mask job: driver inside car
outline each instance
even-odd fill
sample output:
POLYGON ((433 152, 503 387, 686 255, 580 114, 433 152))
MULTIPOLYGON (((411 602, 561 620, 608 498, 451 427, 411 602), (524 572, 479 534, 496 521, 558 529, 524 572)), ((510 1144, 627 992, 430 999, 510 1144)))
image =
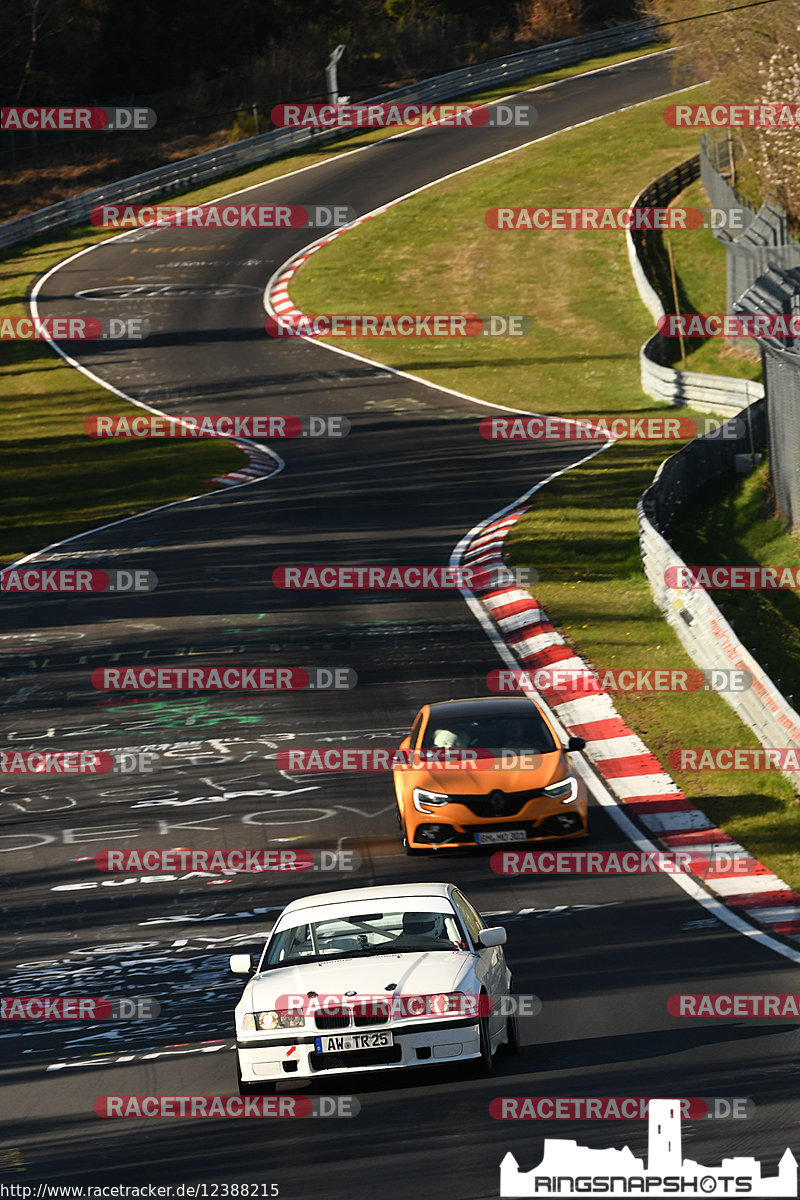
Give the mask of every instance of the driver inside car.
POLYGON ((403 916, 402 931, 397 937, 394 944, 440 943, 450 945, 450 940, 446 932, 444 915, 436 913, 423 913, 405 912, 403 916))

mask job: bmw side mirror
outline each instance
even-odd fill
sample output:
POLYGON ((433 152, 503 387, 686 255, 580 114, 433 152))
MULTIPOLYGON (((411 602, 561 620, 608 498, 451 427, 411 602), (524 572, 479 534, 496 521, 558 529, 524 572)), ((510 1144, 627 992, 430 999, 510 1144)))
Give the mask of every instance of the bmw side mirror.
POLYGON ((507 940, 507 932, 505 928, 501 927, 489 927, 479 932, 478 941, 483 947, 490 948, 504 945, 507 940))
POLYGON ((569 737, 566 749, 569 752, 582 751, 586 745, 586 740, 581 737, 569 737))
POLYGON ((255 971, 255 966, 252 960, 251 956, 243 954, 235 954, 230 956, 229 964, 231 972, 238 975, 252 975, 255 971))

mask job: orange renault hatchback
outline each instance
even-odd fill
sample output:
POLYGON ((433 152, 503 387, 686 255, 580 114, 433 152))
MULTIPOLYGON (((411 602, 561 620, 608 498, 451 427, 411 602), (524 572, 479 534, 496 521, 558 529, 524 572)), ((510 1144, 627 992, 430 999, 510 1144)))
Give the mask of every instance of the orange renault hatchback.
POLYGON ((393 771, 399 822, 407 854, 452 847, 582 838, 588 835, 587 793, 583 781, 571 772, 566 754, 584 749, 585 740, 572 737, 564 748, 538 704, 524 696, 454 700, 424 705, 415 717, 411 732, 399 747, 409 764, 393 771))

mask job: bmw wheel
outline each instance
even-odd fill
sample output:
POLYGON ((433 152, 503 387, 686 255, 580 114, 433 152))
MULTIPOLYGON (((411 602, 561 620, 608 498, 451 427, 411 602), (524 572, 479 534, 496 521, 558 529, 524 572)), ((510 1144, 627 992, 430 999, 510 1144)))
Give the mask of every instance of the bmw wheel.
POLYGON ((491 1047, 488 1018, 482 1017, 479 1022, 480 1040, 480 1058, 478 1061, 478 1074, 483 1077, 491 1075, 493 1071, 493 1061, 491 1047))

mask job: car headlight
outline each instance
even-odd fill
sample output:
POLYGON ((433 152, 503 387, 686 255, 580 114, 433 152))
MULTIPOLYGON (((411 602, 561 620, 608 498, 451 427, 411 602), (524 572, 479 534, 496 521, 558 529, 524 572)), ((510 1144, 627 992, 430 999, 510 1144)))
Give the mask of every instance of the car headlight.
POLYGON ((403 1016, 408 1017, 454 1016, 465 1017, 484 1015, 491 1011, 491 1002, 487 1005, 488 997, 469 995, 458 991, 426 995, 402 996, 398 1002, 403 1016))
POLYGON ((547 786, 544 789, 544 794, 551 798, 560 800, 562 804, 568 804, 572 802, 576 799, 578 792, 577 780, 573 776, 569 776, 565 779, 547 786))
POLYGON ((448 795, 430 791, 426 789, 417 787, 413 789, 413 800, 414 806, 420 813, 429 814, 431 810, 429 806, 440 806, 449 802, 450 798, 448 795))
POLYGON ((245 1013, 242 1020, 242 1032, 269 1031, 280 1028, 297 1028, 304 1025, 305 1021, 303 1011, 295 1010, 266 1010, 254 1013, 245 1013))
POLYGON ((426 997, 428 1012, 432 1015, 469 1015, 471 997, 466 997, 463 993, 457 992, 430 995, 426 997))

